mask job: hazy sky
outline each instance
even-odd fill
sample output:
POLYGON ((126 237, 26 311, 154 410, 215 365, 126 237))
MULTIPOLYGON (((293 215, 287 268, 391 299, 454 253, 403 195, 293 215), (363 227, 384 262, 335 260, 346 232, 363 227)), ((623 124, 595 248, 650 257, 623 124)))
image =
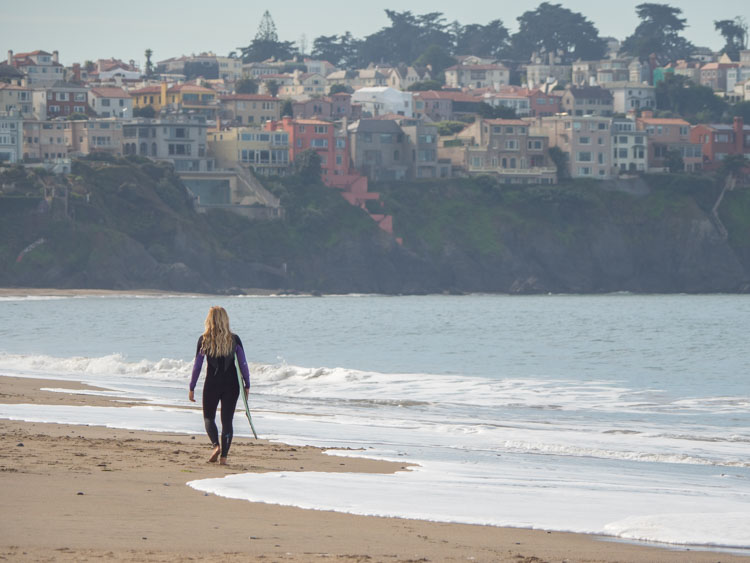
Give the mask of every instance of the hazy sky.
MULTIPOLYGON (((90 0, 42 0, 19 2, 0 0, 0 20, 3 30, 0 40, 0 59, 4 59, 8 48, 17 53, 39 49, 49 51, 58 50, 63 64, 113 57, 128 60, 133 59, 142 66, 146 48, 154 50, 154 61, 210 50, 221 56, 248 44, 255 35, 262 14, 267 9, 271 12, 281 40, 298 42, 304 34, 310 51, 314 38, 349 31, 359 39, 389 24, 383 9, 409 10, 416 14, 441 11, 448 21, 458 20, 461 24, 484 23, 500 18, 513 33, 516 29, 518 16, 537 7, 541 0, 515 0, 511 2, 499 0, 401 0, 389 2, 363 2, 359 0, 284 0, 280 2, 182 0, 178 1, 130 0, 122 4, 90 0)), ((665 2, 681 8, 689 26, 684 35, 696 45, 719 49, 724 43, 712 24, 714 20, 731 19, 739 15, 750 21, 750 3, 746 0, 682 0, 665 2)), ((644 0, 551 0, 574 11, 582 13, 597 26, 602 36, 612 36, 622 39, 633 31, 638 22, 634 7, 644 0)))

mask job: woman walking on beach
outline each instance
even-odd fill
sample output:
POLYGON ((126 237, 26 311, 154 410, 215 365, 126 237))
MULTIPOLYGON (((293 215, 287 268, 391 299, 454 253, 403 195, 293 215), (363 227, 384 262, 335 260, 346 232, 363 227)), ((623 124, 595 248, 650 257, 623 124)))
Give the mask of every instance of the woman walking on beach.
POLYGON ((218 460, 225 465, 233 434, 233 417, 240 390, 234 359, 236 353, 243 379, 245 398, 249 391, 249 372, 243 347, 240 338, 230 330, 228 314, 224 308, 217 306, 210 308, 205 321, 205 331, 198 339, 196 353, 189 390, 189 400, 195 402, 194 392, 202 367, 204 358, 208 360, 202 402, 205 427, 214 449, 209 459, 210 463, 218 460), (222 428, 220 441, 215 419, 217 407, 221 402, 221 418, 222 428))

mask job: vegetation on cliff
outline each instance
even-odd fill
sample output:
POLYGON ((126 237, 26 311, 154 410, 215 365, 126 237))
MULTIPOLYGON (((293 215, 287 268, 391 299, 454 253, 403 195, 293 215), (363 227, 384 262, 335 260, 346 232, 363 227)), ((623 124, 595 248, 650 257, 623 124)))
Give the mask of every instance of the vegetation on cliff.
POLYGON ((57 176, 18 167, 6 168, 0 177, 0 286, 107 288, 156 288, 187 291, 234 291, 244 287, 300 291, 409 293, 451 291, 545 292, 672 291, 698 292, 747 290, 750 267, 750 191, 740 188, 727 192, 718 213, 728 235, 724 236, 710 212, 722 188, 712 177, 664 174, 617 182, 576 181, 554 186, 515 186, 501 184, 491 177, 388 183, 375 186, 403 244, 377 228, 365 212, 348 204, 338 193, 315 178, 299 174, 266 182, 285 207, 285 220, 253 221, 221 209, 197 214, 189 193, 170 166, 135 157, 99 160, 95 158, 77 161, 70 176, 57 176))

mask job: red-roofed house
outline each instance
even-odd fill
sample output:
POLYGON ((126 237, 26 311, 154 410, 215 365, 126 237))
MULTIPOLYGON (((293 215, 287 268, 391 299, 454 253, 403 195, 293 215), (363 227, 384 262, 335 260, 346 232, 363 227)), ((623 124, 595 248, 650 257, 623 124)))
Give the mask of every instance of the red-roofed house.
POLYGON ((64 80, 64 66, 58 62, 58 51, 54 51, 50 53, 41 50, 37 50, 32 52, 13 54, 13 51, 8 51, 8 63, 27 75, 29 84, 33 86, 39 86, 50 85, 58 81, 64 80))
POLYGON ((428 117, 434 121, 447 121, 463 115, 471 115, 478 112, 482 101, 481 97, 477 97, 466 93, 454 91, 433 90, 429 91, 414 92, 414 117, 421 119, 428 117))
POLYGON ((750 126, 744 124, 743 117, 735 117, 732 125, 719 124, 700 124, 693 127, 690 133, 691 141, 702 145, 704 168, 718 167, 722 159, 729 155, 736 155, 743 154, 750 159, 750 126))
POLYGON ((645 131, 648 139, 648 170, 654 172, 661 172, 668 171, 667 164, 669 153, 675 151, 679 153, 683 160, 686 171, 696 171, 701 169, 703 160, 701 145, 691 141, 691 128, 689 123, 683 119, 669 118, 654 118, 651 111, 644 111, 641 117, 636 119, 636 126, 639 131, 645 131))
POLYGON ((129 119, 133 117, 133 101, 130 94, 121 88, 117 87, 98 87, 90 89, 88 95, 89 105, 95 114, 100 117, 119 117, 129 119))

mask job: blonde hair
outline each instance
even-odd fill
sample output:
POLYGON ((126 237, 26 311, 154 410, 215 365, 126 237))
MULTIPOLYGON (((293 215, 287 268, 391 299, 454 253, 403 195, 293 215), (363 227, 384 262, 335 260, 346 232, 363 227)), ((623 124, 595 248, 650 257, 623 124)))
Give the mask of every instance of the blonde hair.
POLYGON ((230 328, 228 315, 225 309, 219 306, 214 306, 209 309, 205 322, 205 330, 202 336, 201 352, 205 355, 215 357, 229 356, 233 354, 233 337, 230 328))

